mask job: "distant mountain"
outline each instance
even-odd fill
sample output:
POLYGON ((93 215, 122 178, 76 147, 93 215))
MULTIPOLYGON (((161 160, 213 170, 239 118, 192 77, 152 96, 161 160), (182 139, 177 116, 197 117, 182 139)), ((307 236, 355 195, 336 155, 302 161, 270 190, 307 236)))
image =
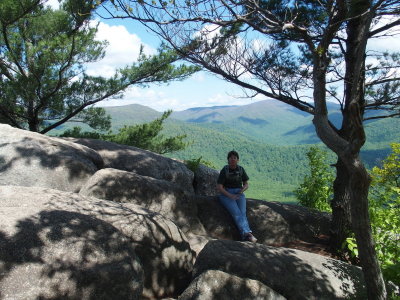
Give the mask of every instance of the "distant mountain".
MULTIPOLYGON (((239 134, 264 144, 279 145, 300 145, 321 143, 316 135, 314 126, 312 122, 312 116, 288 105, 274 100, 264 100, 241 106, 221 106, 192 108, 182 111, 174 111, 166 123, 168 128, 172 123, 191 125, 221 132, 227 132, 234 131, 230 134, 239 134)), ((367 140, 366 148, 370 149, 387 148, 392 141, 400 141, 400 134, 398 129, 400 124, 400 118, 392 118, 366 122, 367 140)), ((114 130, 126 125, 138 124, 151 121, 163 114, 145 106, 136 104, 126 106, 112 107, 104 107, 111 116, 114 130)), ((332 123, 339 127, 341 122, 341 114, 338 105, 329 102, 330 119, 332 123)))
POLYGON ((239 106, 222 106, 208 107, 184 110, 185 111, 174 112, 172 116, 173 118, 189 122, 199 122, 194 120, 200 120, 200 122, 204 122, 203 116, 214 116, 213 121, 217 115, 218 121, 226 123, 227 122, 232 122, 240 120, 263 120, 270 124, 277 120, 291 120, 294 116, 296 121, 303 123, 305 117, 309 117, 309 115, 303 112, 297 110, 293 110, 291 106, 285 104, 277 101, 267 100, 256 102, 247 105, 239 106))
POLYGON ((161 113, 149 107, 137 104, 131 104, 124 106, 108 107, 104 107, 107 113, 111 115, 113 128, 119 128, 125 125, 128 125, 144 123, 151 121, 162 115, 161 113))
MULTIPOLYGON (((277 145, 300 145, 320 143, 319 139, 316 135, 314 126, 312 122, 312 116, 284 103, 272 100, 264 100, 241 106, 228 106, 198 107, 172 113, 171 117, 167 120, 167 124, 172 124, 179 121, 187 125, 191 124, 203 128, 233 135, 240 135, 264 144, 277 145)), ((391 142, 400 141, 400 118, 372 120, 365 123, 367 138, 366 149, 375 149, 388 148, 391 142)), ((144 106, 133 105, 131 106, 124 106, 123 111, 132 118, 127 119, 119 114, 116 109, 106 108, 112 116, 115 123, 139 123, 151 120, 162 114, 144 106)), ((339 106, 334 103, 328 103, 330 121, 340 128, 341 116, 339 106)))
MULTIPOLYGON (((167 120, 166 124, 180 123, 189 124, 222 132, 234 131, 234 135, 240 134, 265 144, 280 145, 299 145, 320 143, 312 123, 312 116, 284 103, 272 100, 264 100, 241 106, 228 106, 198 107, 172 113, 171 117, 167 120)), ((392 118, 370 121, 365 123, 367 134, 367 141, 366 148, 371 149, 387 148, 392 141, 400 141, 399 127, 400 123, 400 118, 392 118)), ((105 107, 106 111, 111 115, 113 129, 114 131, 123 126, 149 122, 162 115, 162 113, 143 105, 132 104, 127 106, 105 107)), ((330 118, 331 122, 339 127, 341 120, 341 115, 338 104, 329 103, 330 118)), ((51 133, 56 135, 73 126, 83 126, 85 131, 90 128, 79 123, 72 124, 66 123, 51 133)))

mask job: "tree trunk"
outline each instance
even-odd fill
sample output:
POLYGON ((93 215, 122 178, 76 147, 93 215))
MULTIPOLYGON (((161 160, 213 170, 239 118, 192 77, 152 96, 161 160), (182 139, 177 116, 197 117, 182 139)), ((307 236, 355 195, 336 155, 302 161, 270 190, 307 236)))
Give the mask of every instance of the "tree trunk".
POLYGON ((338 253, 341 250, 342 246, 349 234, 351 230, 351 217, 350 206, 349 175, 347 169, 342 160, 339 157, 336 164, 336 178, 333 185, 334 195, 331 203, 332 213, 330 244, 331 249, 338 253))
MULTIPOLYGON (((335 166, 336 168, 336 178, 333 185, 333 193, 334 191, 333 199, 331 203, 332 214, 330 245, 331 249, 337 252, 341 251, 342 246, 346 239, 352 231, 351 227, 350 194, 350 185, 349 178, 350 178, 348 170, 342 159, 338 156, 337 162, 335 166)), ((349 127, 352 123, 349 117, 348 107, 346 105, 342 112, 343 119, 341 128, 338 134, 347 141, 349 141, 350 137, 351 128, 349 127)), ((346 100, 350 101, 351 93, 351 85, 346 89, 345 96, 346 100)), ((349 77, 348 70, 345 74, 349 77)))
POLYGON ((28 125, 29 130, 35 132, 39 132, 39 122, 36 116, 32 116, 34 117, 29 118, 28 125))
POLYGON ((370 183, 370 177, 359 156, 360 151, 365 142, 366 138, 363 125, 365 82, 365 66, 366 46, 370 29, 373 13, 371 10, 372 4, 370 0, 358 0, 356 1, 349 1, 349 15, 351 18, 348 22, 347 28, 346 51, 345 57, 346 61, 345 88, 345 102, 343 126, 349 134, 347 139, 349 143, 340 156, 347 168, 349 175, 349 179, 352 228, 355 233, 359 256, 360 261, 363 271, 367 289, 368 299, 373 300, 381 300, 386 299, 386 290, 376 253, 373 240, 368 208, 368 194, 370 183))
MULTIPOLYGON (((342 107, 342 121, 341 128, 338 133, 347 142, 351 141, 355 123, 352 119, 349 108, 351 102, 354 101, 353 96, 354 90, 360 91, 357 96, 358 107, 362 107, 364 102, 364 83, 365 79, 364 72, 355 83, 353 78, 359 74, 357 65, 358 63, 357 56, 360 55, 360 49, 362 38, 360 38, 358 29, 362 24, 360 18, 355 18, 348 22, 347 30, 346 49, 344 56, 346 66, 344 83, 345 87, 344 92, 344 107, 342 107)), ((333 185, 334 195, 331 205, 332 211, 331 236, 330 243, 331 250, 340 251, 343 243, 351 231, 350 190, 350 175, 347 167, 342 159, 338 156, 336 167, 336 178, 333 185)), ((350 10, 353 14, 357 14, 354 8, 355 3, 349 3, 348 14, 350 10)), ((357 112, 362 115, 362 109, 357 112)))
POLYGON ((354 159, 349 160, 347 164, 349 168, 351 199, 351 205, 352 225, 356 238, 360 261, 362 267, 367 288, 368 299, 373 300, 382 300, 386 299, 386 290, 376 253, 373 240, 368 210, 368 192, 370 184, 370 177, 364 166, 357 155, 354 159))

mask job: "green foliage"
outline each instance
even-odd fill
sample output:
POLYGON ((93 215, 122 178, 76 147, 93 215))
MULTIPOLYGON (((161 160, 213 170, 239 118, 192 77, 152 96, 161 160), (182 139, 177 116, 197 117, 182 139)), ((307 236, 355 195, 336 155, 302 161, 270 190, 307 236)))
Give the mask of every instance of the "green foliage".
POLYGON ((375 166, 372 171, 372 176, 373 180, 371 186, 369 211, 371 220, 372 228, 379 260, 381 264, 383 273, 385 277, 400 285, 400 144, 395 143, 391 145, 392 149, 392 153, 384 160, 381 168, 375 166))
POLYGON ((202 159, 201 159, 200 163, 210 168, 215 169, 216 169, 215 165, 210 161, 202 159))
POLYGON ((104 108, 96 107, 88 107, 90 108, 84 110, 80 113, 82 118, 82 122, 87 124, 91 127, 98 130, 103 131, 109 130, 111 127, 111 116, 106 114, 106 112, 104 108))
POLYGON ((395 292, 392 292, 392 294, 388 295, 388 300, 400 300, 400 295, 395 294, 395 292))
POLYGON ((68 129, 63 132, 60 136, 61 137, 65 137, 82 138, 101 139, 105 140, 105 135, 98 132, 91 132, 87 131, 83 132, 81 127, 76 126, 71 129, 68 129))
POLYGON ((33 10, 40 4, 41 0, 21 0, 19 1, 19 5, 15 5, 15 1, 13 0, 2 0, 0 3, 0 22, 6 24, 11 24, 33 10))
POLYGON ((307 153, 308 161, 309 159, 310 174, 305 176, 303 181, 300 185, 294 192, 300 203, 302 205, 306 207, 317 209, 321 211, 331 211, 330 200, 333 193, 333 187, 332 185, 334 178, 333 172, 329 169, 329 165, 326 164, 327 153, 314 145, 307 153))
POLYGON ((108 134, 103 134, 96 132, 82 132, 81 127, 75 127, 72 129, 67 130, 59 136, 65 137, 88 138, 100 139, 125 145, 134 146, 143 149, 149 150, 156 153, 163 154, 181 150, 185 148, 189 143, 183 142, 187 135, 179 135, 172 137, 164 137, 164 135, 160 134, 163 128, 163 123, 170 115, 172 112, 171 110, 163 113, 163 115, 151 122, 142 124, 122 127, 117 134, 107 133, 108 134))
MULTIPOLYGON (((381 168, 375 166, 372 170, 372 180, 369 203, 369 211, 371 223, 377 254, 385 279, 390 280, 399 286, 400 282, 400 144, 391 144, 392 152, 383 162, 381 168)), ((306 176, 299 188, 294 191, 296 195, 302 205, 324 211, 329 211, 330 209, 328 200, 332 193, 332 182, 334 177, 326 163, 326 152, 324 152, 317 147, 311 147, 307 154, 310 164, 311 174, 306 176)), ((350 254, 354 260, 358 257, 358 248, 353 233, 346 240, 343 246, 350 254)))
MULTIPOLYGON (((240 164, 245 167, 246 171, 250 177, 250 187, 246 192, 246 196, 251 198, 277 201, 296 202, 295 196, 291 192, 304 176, 306 172, 306 163, 305 155, 309 146, 281 146, 267 145, 252 139, 235 128, 213 128, 196 124, 174 121, 170 120, 166 125, 165 132, 170 134, 175 133, 187 134, 193 142, 188 147, 169 156, 183 160, 189 160, 200 157, 204 158, 212 164, 212 168, 219 170, 226 164, 226 155, 228 151, 234 149, 238 151, 240 155, 240 164)), ((203 159, 202 164, 206 164, 203 159)))
POLYGON ((354 260, 354 258, 358 258, 358 248, 354 234, 352 233, 345 241, 343 245, 342 244, 342 249, 347 249, 350 255, 354 260))
POLYGON ((193 172, 197 172, 195 171, 199 168, 200 164, 202 164, 210 168, 216 169, 215 168, 215 166, 209 161, 203 160, 202 156, 200 156, 200 157, 196 159, 197 158, 190 159, 185 161, 186 166, 193 172))
POLYGON ((195 159, 185 160, 185 163, 188 168, 193 172, 197 172, 195 171, 199 168, 201 160, 202 160, 202 159, 201 155, 199 158, 195 159))
POLYGON ((183 141, 187 136, 185 135, 181 135, 165 138, 164 135, 160 134, 163 128, 163 123, 165 119, 169 117, 172 112, 171 110, 164 112, 162 116, 149 123, 139 124, 141 125, 125 126, 120 129, 118 133, 110 138, 111 141, 121 144, 133 146, 143 149, 145 149, 162 154, 169 153, 184 149, 188 144, 183 141))

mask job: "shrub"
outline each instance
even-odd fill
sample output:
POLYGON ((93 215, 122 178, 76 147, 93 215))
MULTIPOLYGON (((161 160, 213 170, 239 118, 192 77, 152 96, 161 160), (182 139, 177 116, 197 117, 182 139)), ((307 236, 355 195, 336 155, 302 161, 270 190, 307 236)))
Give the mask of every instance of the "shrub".
POLYGON ((327 152, 313 145, 307 153, 308 161, 309 159, 310 174, 305 176, 303 181, 300 185, 294 192, 300 204, 306 207, 317 209, 321 211, 331 211, 330 202, 333 192, 333 185, 334 175, 332 171, 326 163, 327 152))
POLYGON ((372 181, 369 202, 369 210, 372 228, 376 246, 375 246, 384 276, 400 286, 400 144, 391 144, 392 152, 383 162, 381 168, 375 166, 372 171, 372 181))

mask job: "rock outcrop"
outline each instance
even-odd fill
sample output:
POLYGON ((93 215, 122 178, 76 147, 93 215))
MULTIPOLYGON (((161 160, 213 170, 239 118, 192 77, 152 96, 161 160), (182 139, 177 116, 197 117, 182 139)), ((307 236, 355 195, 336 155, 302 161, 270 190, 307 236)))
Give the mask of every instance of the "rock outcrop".
POLYGON ((231 299, 252 300, 256 299, 285 300, 286 298, 276 292, 272 289, 257 280, 247 278, 243 278, 217 270, 207 270, 196 277, 191 283, 184 293, 179 296, 178 300, 192 300, 215 299, 231 299))
POLYGON ((197 169, 194 173, 194 178, 193 185, 195 194, 202 196, 216 196, 218 193, 216 188, 216 184, 219 173, 218 171, 210 168, 201 164, 200 164, 197 169))
POLYGON ((65 138, 65 140, 71 141, 88 147, 96 151, 103 159, 105 168, 112 168, 136 173, 141 175, 172 182, 191 193, 194 191, 193 184, 194 174, 181 162, 153 153, 149 151, 130 146, 126 146, 94 139, 83 139, 65 138))
POLYGON ((230 241, 226 240, 215 240, 209 242, 203 249, 198 256, 194 267, 193 276, 195 278, 210 270, 218 270, 240 278, 256 280, 269 287, 279 294, 289 299, 309 300, 326 299, 366 299, 363 276, 361 269, 340 261, 315 254, 293 249, 279 248, 264 245, 230 241))
POLYGON ((217 200, 215 186, 218 171, 201 165, 194 173, 182 162, 137 148, 88 139, 65 139, 49 137, 0 124, 0 299, 48 299, 52 298, 97 299, 159 299, 169 297, 179 299, 340 299, 346 297, 357 299, 364 294, 364 282, 360 269, 345 263, 314 254, 281 247, 293 241, 313 242, 320 235, 328 235, 330 215, 313 211, 297 206, 248 198, 248 219, 259 243, 253 244, 238 241, 238 234, 232 219, 217 200))
POLYGON ((20 295, 20 299, 36 299, 51 292, 54 298, 61 297, 65 294, 70 298, 77 298, 93 299, 93 295, 104 295, 103 300, 115 290, 114 299, 138 299, 143 288, 143 297, 156 298, 178 295, 189 284, 194 258, 194 254, 181 230, 171 221, 158 214, 133 204, 124 204, 87 197, 78 194, 34 187, 2 186, 0 190, 0 274, 0 290, 4 299, 14 299, 13 296, 20 295), (32 297, 27 294, 27 298, 21 297, 28 291, 32 292, 32 297), (36 286, 43 282, 43 287, 36 286))
POLYGON ((103 161, 100 155, 95 151, 87 147, 60 139, 52 138, 28 131, 13 128, 8 125, 0 124, 0 185, 4 185, 13 184, 25 186, 34 186, 52 188, 66 191, 79 192, 81 187, 95 172, 103 167, 103 161))
MULTIPOLYGON (((252 229, 259 240, 260 243, 277 245, 299 240, 310 242, 315 242, 316 237, 321 234, 327 235, 329 233, 330 215, 326 213, 317 212, 299 206, 253 199, 247 199, 247 215, 252 229)), ((230 239, 239 240, 239 235, 231 217, 221 206, 218 201, 217 197, 196 196, 195 198, 198 208, 198 216, 209 236, 219 239, 230 239)))
POLYGON ((118 202, 130 203, 134 203, 160 214, 172 220, 185 232, 192 232, 198 234, 204 234, 205 230, 197 217, 197 207, 193 201, 194 196, 186 191, 176 184, 169 181, 157 179, 132 172, 124 171, 108 168, 97 171, 81 189, 80 194, 118 202))

